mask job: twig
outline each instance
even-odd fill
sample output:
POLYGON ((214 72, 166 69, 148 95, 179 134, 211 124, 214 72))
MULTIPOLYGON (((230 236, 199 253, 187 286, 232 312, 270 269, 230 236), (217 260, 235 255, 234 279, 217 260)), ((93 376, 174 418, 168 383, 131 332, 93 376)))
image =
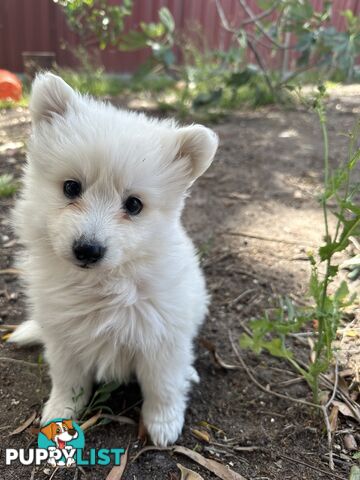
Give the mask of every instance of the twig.
POLYGON ((278 6, 280 5, 280 1, 275 1, 273 5, 266 10, 259 14, 251 18, 245 20, 241 22, 241 27, 250 23, 255 23, 253 22, 258 21, 268 16, 275 11, 278 6))
POLYGON ((228 303, 229 306, 232 306, 236 304, 242 299, 248 295, 248 294, 253 292, 257 290, 255 288, 251 288, 246 290, 240 294, 234 299, 229 302, 228 303))
POLYGON ((32 470, 30 480, 34 480, 36 471, 36 466, 34 466, 34 468, 32 470))
POLYGON ((282 50, 288 49, 297 47, 295 46, 297 45, 290 46, 285 44, 281 44, 276 41, 265 29, 251 9, 244 0, 238 0, 240 5, 244 10, 245 12, 249 17, 249 22, 247 23, 254 23, 256 26, 265 37, 274 45, 278 48, 282 50))
POLYGON ((336 356, 335 371, 335 376, 334 385, 331 397, 326 404, 322 406, 322 410, 326 426, 329 452, 329 468, 334 471, 334 464, 332 444, 333 444, 333 437, 329 418, 327 410, 330 407, 334 400, 337 392, 338 380, 339 375, 338 374, 338 359, 336 356))
POLYGON ((149 446, 145 446, 138 452, 136 454, 131 460, 131 463, 134 463, 137 459, 139 457, 144 453, 148 451, 172 451, 174 447, 163 447, 149 446))
MULTIPOLYGON (((264 64, 260 55, 255 46, 249 37, 246 37, 246 41, 250 49, 254 55, 257 62, 259 66, 262 71, 266 82, 270 91, 275 98, 277 96, 266 68, 264 64)), ((240 32, 230 26, 223 9, 220 0, 215 0, 217 10, 222 24, 224 29, 235 35, 237 41, 239 42, 239 34, 240 32)))
POLYGON ((338 362, 336 362, 335 373, 335 379, 333 391, 331 397, 325 406, 320 405, 291 397, 273 391, 268 389, 258 382, 247 365, 246 364, 240 354, 229 331, 229 336, 232 347, 235 354, 251 380, 255 383, 256 386, 265 392, 274 395, 278 397, 302 404, 320 409, 323 415, 326 428, 327 432, 327 436, 329 451, 329 468, 334 471, 334 466, 332 446, 332 436, 331 427, 328 414, 327 409, 331 404, 335 397, 337 392, 338 378, 338 362))
POLYGON ((257 387, 266 393, 271 394, 280 398, 292 401, 293 402, 308 406, 319 409, 322 407, 314 403, 306 401, 301 399, 297 399, 268 389, 261 384, 254 376, 250 369, 246 364, 239 352, 235 344, 230 331, 229 332, 229 338, 234 352, 241 364, 244 369, 249 377, 257 387))
POLYGON ((334 470, 333 452, 332 447, 332 435, 330 422, 326 407, 325 406, 321 406, 321 408, 324 418, 326 428, 327 432, 327 437, 329 452, 329 469, 334 470))
POLYGON ((52 480, 59 469, 59 467, 56 467, 49 479, 50 480, 52 480))
POLYGON ((305 244, 306 245, 313 246, 313 244, 309 244, 311 243, 305 241, 301 242, 289 240, 281 239, 259 235, 251 233, 243 232, 223 231, 218 232, 223 235, 238 236, 257 239, 271 242, 282 243, 293 245, 305 244))
POLYGON ((107 414, 105 413, 101 413, 98 418, 101 419, 108 419, 123 424, 136 425, 136 422, 132 419, 128 417, 116 415, 107 414))
POLYGON ((20 359, 16 359, 8 357, 0 357, 0 362, 4 362, 15 363, 30 367, 34 368, 35 367, 37 368, 41 367, 41 364, 38 364, 25 361, 20 359))
POLYGON ((339 374, 338 369, 338 359, 336 356, 335 369, 335 377, 333 391, 331 396, 325 406, 326 409, 330 407, 332 403, 336 396, 338 383, 339 374))
POLYGON ((342 480, 347 480, 345 478, 333 473, 326 470, 321 469, 312 465, 302 461, 282 454, 278 454, 279 456, 283 458, 302 465, 321 473, 332 476, 334 478, 336 478, 342 480))

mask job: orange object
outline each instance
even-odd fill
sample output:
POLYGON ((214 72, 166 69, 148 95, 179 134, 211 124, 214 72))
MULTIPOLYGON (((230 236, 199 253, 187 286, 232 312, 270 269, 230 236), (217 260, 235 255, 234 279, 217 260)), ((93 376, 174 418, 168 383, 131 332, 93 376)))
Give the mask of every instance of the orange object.
POLYGON ((6 70, 0 70, 0 100, 4 100, 11 99, 17 101, 21 99, 22 93, 22 86, 21 82, 15 75, 10 72, 6 70))

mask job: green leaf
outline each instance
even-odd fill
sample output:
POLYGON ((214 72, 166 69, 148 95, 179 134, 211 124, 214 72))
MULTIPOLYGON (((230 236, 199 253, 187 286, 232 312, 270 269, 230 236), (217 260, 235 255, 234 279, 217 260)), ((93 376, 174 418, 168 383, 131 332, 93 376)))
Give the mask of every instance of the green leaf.
POLYGON ((167 31, 171 33, 174 32, 175 28, 175 24, 174 19, 171 13, 168 8, 164 7, 162 7, 159 12, 159 18, 167 30, 167 31))
POLYGON ((265 348, 272 355, 281 358, 292 358, 293 355, 291 351, 287 350, 284 346, 282 341, 278 338, 273 338, 271 341, 263 342, 263 348, 265 348))
POLYGON ((111 393, 104 392, 96 396, 96 400, 94 396, 94 400, 92 403, 92 407, 98 406, 103 404, 109 400, 111 396, 111 393))
POLYGON ((147 37, 151 38, 152 39, 157 39, 163 36, 165 32, 165 28, 163 24, 161 23, 150 23, 140 22, 140 27, 147 37))
POLYGON ((220 99, 222 95, 222 89, 217 89, 207 93, 201 93, 197 95, 194 99, 192 103, 193 108, 195 109, 212 104, 213 104, 217 103, 220 99))
POLYGON ((97 390, 97 392, 101 392, 102 393, 107 392, 105 393, 110 393, 117 390, 120 386, 121 384, 117 382, 113 381, 108 383, 107 383, 100 386, 97 390))
POLYGON ((119 49, 122 51, 131 51, 143 48, 148 45, 147 44, 148 38, 146 34, 143 32, 134 31, 130 31, 122 37, 121 42, 119 45, 119 49))
POLYGON ((239 343, 242 349, 250 349, 254 351, 256 352, 254 353, 260 353, 261 349, 260 350, 257 346, 256 348, 253 338, 248 335, 244 333, 240 336, 239 343))
POLYGON ((342 281, 339 287, 336 291, 334 296, 334 300, 339 303, 342 304, 349 294, 349 291, 347 283, 344 281, 342 281))
POLYGON ((356 466, 358 465, 353 465, 351 469, 350 474, 349 480, 360 480, 360 467, 356 466))
POLYGON ((256 74, 251 70, 247 68, 243 70, 238 72, 233 72, 227 80, 226 82, 228 86, 235 87, 239 87, 244 85, 248 83, 250 79, 256 74))
POLYGON ((330 259, 334 253, 339 250, 338 249, 340 244, 339 242, 331 242, 319 248, 319 254, 322 262, 323 261, 330 259))
POLYGON ((14 179, 13 175, 9 174, 4 174, 0 176, 0 198, 3 197, 9 197, 13 195, 17 190, 18 188, 18 184, 14 179))

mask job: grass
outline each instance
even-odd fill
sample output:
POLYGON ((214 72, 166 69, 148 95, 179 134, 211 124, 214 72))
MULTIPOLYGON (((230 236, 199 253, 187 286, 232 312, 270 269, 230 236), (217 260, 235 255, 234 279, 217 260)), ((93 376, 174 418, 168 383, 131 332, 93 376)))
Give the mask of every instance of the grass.
POLYGON ((102 69, 95 70, 93 73, 83 72, 79 72, 67 69, 61 69, 58 73, 65 81, 75 89, 82 93, 87 93, 96 97, 110 96, 115 97, 119 95, 134 93, 160 93, 174 84, 174 80, 166 75, 152 75, 142 78, 136 76, 109 74, 105 74, 102 69))
POLYGON ((4 174, 0 176, 0 198, 5 198, 10 197, 16 192, 18 188, 18 184, 14 179, 12 175, 8 174, 4 174))
POLYGON ((29 103, 29 95, 25 93, 19 101, 10 100, 0 100, 0 110, 4 109, 7 110, 19 107, 28 107, 29 103))

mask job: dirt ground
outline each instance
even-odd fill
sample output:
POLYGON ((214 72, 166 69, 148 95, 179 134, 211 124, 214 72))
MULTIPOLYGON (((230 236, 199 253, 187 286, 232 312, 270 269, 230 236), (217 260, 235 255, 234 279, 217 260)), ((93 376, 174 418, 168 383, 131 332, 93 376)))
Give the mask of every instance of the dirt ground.
MULTIPOLYGON (((218 365, 204 344, 205 340, 215 346, 219 355, 229 363, 238 363, 228 338, 230 333, 236 340, 250 319, 257 316, 273 303, 277 296, 287 294, 300 301, 305 293, 309 271, 305 253, 319 244, 323 235, 321 213, 315 197, 321 185, 322 169, 321 134, 315 115, 302 111, 273 108, 235 114, 214 127, 222 140, 215 163, 194 187, 184 214, 184 222, 199 249, 212 298, 211 310, 196 347, 197 357, 196 366, 202 382, 193 388, 183 432, 177 443, 229 466, 248 480, 287 479, 323 480, 334 478, 346 479, 349 475, 351 453, 344 447, 344 434, 351 432, 360 447, 359 425, 349 417, 339 416, 339 426, 334 440, 335 472, 328 469, 328 449, 322 419, 307 407, 274 397, 258 389, 243 369, 225 370, 218 365), (210 444, 197 439, 191 429, 199 427, 199 421, 215 425, 219 431, 212 429, 210 444), (235 447, 258 447, 237 451, 235 447)), ((52 470, 28 466, 5 466, 3 450, 8 447, 25 448, 35 445, 36 435, 31 428, 13 437, 8 435, 34 412, 38 414, 49 393, 50 383, 41 361, 41 348, 18 348, 1 341, 0 347, 0 480, 49 480, 52 470), (38 364, 32 367, 8 359, 16 359, 38 364)), ((19 176, 24 162, 26 140, 31 129, 27 109, 0 112, 0 173, 8 172, 19 176)), ((201 474, 204 479, 216 479, 214 475, 182 456, 165 451, 150 451, 129 464, 123 477, 127 480, 180 480, 177 462, 201 474)), ((263 385, 293 397, 311 400, 308 387, 301 381, 287 382, 295 377, 287 365, 264 354, 258 356, 243 350, 241 355, 263 385)), ((350 129, 360 109, 360 92, 339 97, 335 91, 330 103, 329 123, 331 162, 337 162, 346 155, 346 138, 339 134, 350 129)), ((86 447, 130 447, 130 458, 141 448, 136 438, 137 427, 113 423, 94 428, 86 434, 86 447)), ((17 274, 0 274, 0 323, 17 325, 25 318, 24 297, 17 274)), ((9 211, 15 199, 1 199, 0 218, 0 269, 11 268, 18 246, 9 225, 9 211)), ((135 385, 117 390, 110 403, 116 413, 138 403, 125 414, 138 421, 140 394, 135 385)), ((83 478, 105 480, 109 467, 94 467, 79 471, 61 469, 51 479, 83 478)), ((359 375, 359 343, 352 338, 341 368, 352 368, 354 376, 359 375)), ((298 353, 306 358, 307 348, 298 343, 298 353)))

